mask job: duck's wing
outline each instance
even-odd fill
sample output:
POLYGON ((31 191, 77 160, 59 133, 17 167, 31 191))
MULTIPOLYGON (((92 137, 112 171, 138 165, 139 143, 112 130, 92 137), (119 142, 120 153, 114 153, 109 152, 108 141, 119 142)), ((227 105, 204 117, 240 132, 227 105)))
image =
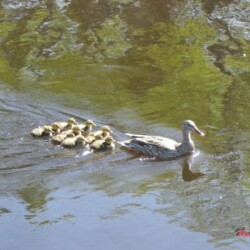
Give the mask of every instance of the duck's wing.
POLYGON ((167 138, 161 139, 163 138, 158 139, 160 138, 151 137, 145 138, 146 137, 142 138, 135 138, 131 140, 131 143, 141 144, 139 145, 144 146, 149 145, 151 147, 159 147, 164 149, 167 150, 171 151, 176 150, 176 149, 180 144, 173 140, 167 138))
POLYGON ((154 145, 165 148, 165 149, 174 150, 181 144, 177 142, 176 141, 169 138, 164 137, 160 136, 150 136, 146 135, 130 134, 126 134, 131 137, 131 142, 134 143, 138 142, 139 144, 140 142, 142 143, 154 145))

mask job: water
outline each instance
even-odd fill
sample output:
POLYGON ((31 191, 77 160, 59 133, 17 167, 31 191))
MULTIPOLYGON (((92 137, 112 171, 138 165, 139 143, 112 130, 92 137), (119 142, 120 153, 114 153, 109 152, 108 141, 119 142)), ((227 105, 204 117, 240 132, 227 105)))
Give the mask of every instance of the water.
POLYGON ((236 230, 243 227, 250 232, 249 145, 250 134, 249 117, 249 27, 249 1, 227 2, 207 1, 142 1, 136 0, 118 1, 16 1, 6 0, 1 2, 0 97, 0 153, 1 157, 0 174, 0 219, 2 227, 0 231, 1 249, 152 249, 249 249, 249 239, 236 237, 236 230), (30 131, 37 126, 59 120, 65 120, 74 116, 80 123, 92 118, 99 127, 109 124, 117 141, 127 139, 125 132, 166 136, 181 141, 180 127, 183 120, 193 119, 199 128, 206 133, 205 137, 192 136, 198 149, 195 155, 171 161, 158 161, 126 152, 117 146, 115 151, 85 155, 83 150, 68 150, 52 145, 48 139, 35 139, 30 136, 30 131))

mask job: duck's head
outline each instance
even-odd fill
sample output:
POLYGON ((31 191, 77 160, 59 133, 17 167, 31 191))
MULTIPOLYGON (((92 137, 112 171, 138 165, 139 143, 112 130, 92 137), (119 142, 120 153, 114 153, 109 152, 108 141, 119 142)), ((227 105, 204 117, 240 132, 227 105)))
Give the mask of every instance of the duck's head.
POLYGON ((191 133, 189 132, 195 131, 198 135, 202 136, 206 135, 204 133, 199 130, 193 121, 189 120, 185 120, 183 123, 183 132, 186 133, 191 133))
POLYGON ((108 144, 112 144, 110 143, 115 142, 114 138, 112 136, 108 136, 105 140, 105 142, 108 144))
POLYGON ((72 126, 77 124, 76 120, 75 119, 71 117, 72 118, 67 119, 69 120, 67 121, 68 125, 72 126))
POLYGON ((112 132, 109 126, 106 125, 102 127, 102 132, 106 134, 112 133, 112 132))
POLYGON ((93 127, 91 126, 96 126, 96 125, 92 120, 88 120, 85 122, 85 126, 89 128, 93 127))

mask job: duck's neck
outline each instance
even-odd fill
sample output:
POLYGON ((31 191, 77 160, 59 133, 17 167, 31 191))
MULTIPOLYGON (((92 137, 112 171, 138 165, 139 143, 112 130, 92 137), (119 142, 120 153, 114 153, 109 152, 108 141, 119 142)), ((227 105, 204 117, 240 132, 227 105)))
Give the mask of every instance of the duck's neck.
POLYGON ((183 131, 183 140, 181 145, 182 151, 186 153, 191 152, 195 149, 194 142, 192 140, 191 136, 191 132, 189 131, 183 131))

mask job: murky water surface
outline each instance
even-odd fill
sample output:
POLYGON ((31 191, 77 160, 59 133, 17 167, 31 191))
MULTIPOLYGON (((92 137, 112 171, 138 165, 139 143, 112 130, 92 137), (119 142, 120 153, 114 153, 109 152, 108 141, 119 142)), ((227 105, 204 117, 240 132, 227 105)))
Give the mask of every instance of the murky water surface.
POLYGON ((249 57, 250 51, 249 0, 235 1, 204 1, 102 0, 80 1, 76 0, 26 1, 2 0, 0 11, 1 28, 0 33, 0 118, 1 122, 0 139, 0 193, 1 249, 198 249, 249 249, 249 237, 236 237, 236 230, 240 228, 250 231, 250 169, 249 158, 250 124, 249 57), (181 122, 186 119, 193 119, 199 128, 207 134, 204 138, 193 137, 198 151, 192 156, 171 161, 158 161, 134 155, 117 147, 114 152, 94 153, 85 155, 83 150, 68 150, 51 144, 48 139, 35 139, 30 136, 30 131, 37 126, 67 119, 74 116, 80 123, 92 118, 100 129, 105 123, 111 127, 116 141, 126 139, 125 132, 166 136, 181 141, 181 122))

